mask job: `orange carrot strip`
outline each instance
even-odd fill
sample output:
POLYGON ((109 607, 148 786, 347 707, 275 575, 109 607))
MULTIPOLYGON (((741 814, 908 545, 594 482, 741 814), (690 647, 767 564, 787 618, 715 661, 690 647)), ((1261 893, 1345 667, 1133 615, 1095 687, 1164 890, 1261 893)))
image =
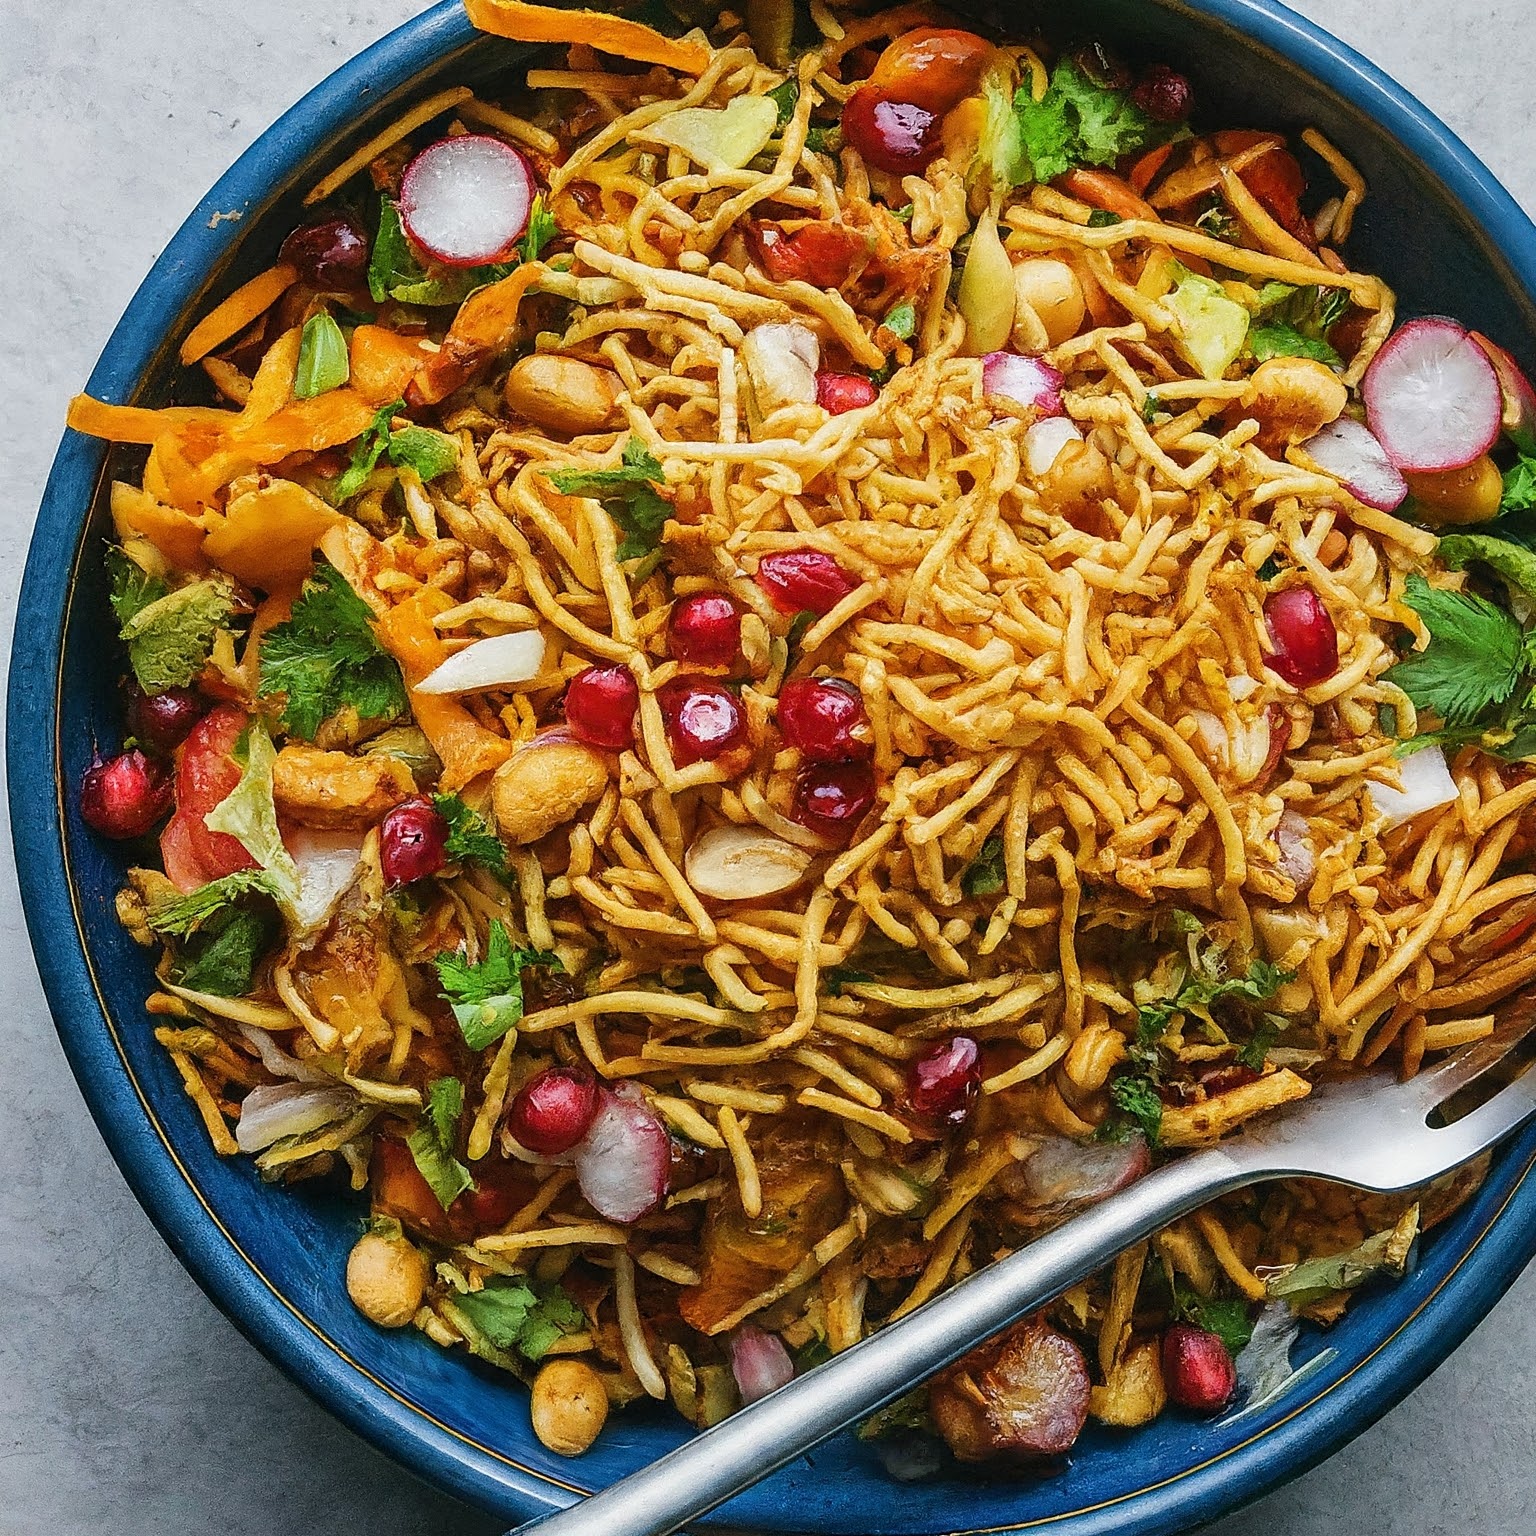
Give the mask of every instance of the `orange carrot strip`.
POLYGON ((297 279, 297 271, 286 263, 280 263, 254 277, 227 297, 197 324, 182 344, 179 358, 184 365, 191 365, 240 332, 268 309, 297 279))
POLYGON ((1151 183, 1166 164, 1171 155, 1174 145, 1170 142, 1153 148, 1137 160, 1130 170, 1127 179, 1132 190, 1139 196, 1144 196, 1151 183))
POLYGON ((542 263, 526 263, 507 277, 475 292, 462 304, 440 349, 419 369, 412 386, 413 404, 436 404, 467 382, 514 339, 520 303, 528 288, 547 271, 542 263))
POLYGON ((380 640, 400 664, 411 693, 411 706, 417 722, 445 767, 441 786, 447 791, 455 791, 483 773, 492 772, 511 755, 511 742, 483 728, 463 706, 449 696, 417 693, 414 687, 451 654, 433 628, 432 618, 452 605, 452 599, 438 589, 428 588, 388 610, 377 623, 380 640))
POLYGON ((67 424, 77 432, 119 443, 153 444, 173 428, 193 423, 226 423, 234 420, 235 413, 204 407, 174 407, 158 409, 110 404, 82 394, 71 400, 67 415, 67 424))
POLYGON ((1122 218, 1159 222, 1159 214, 1122 179, 1106 171, 1074 168, 1058 178, 1058 186, 1068 194, 1093 207, 1117 214, 1122 218))
POLYGON ((519 42, 567 44, 578 40, 602 52, 637 61, 660 65, 693 75, 701 74, 710 62, 711 50, 704 42, 670 39, 639 22, 586 9, 567 9, 530 4, 519 0, 464 0, 470 22, 479 30, 519 42))
POLYGON ((305 400, 297 401, 276 412, 251 433, 230 442, 233 453, 261 465, 272 464, 295 453, 318 453, 348 442, 362 434, 374 419, 376 408, 355 391, 345 387, 305 400))
POLYGON ((380 406, 402 397, 424 360, 424 354, 416 338, 404 336, 385 327, 374 325, 361 325, 353 333, 350 345, 350 381, 353 388, 373 405, 380 406))
POLYGON ((126 543, 135 538, 144 539, 158 549, 175 568, 200 573, 207 568, 201 548, 204 535, 203 519, 161 502, 148 492, 123 482, 113 482, 110 500, 112 517, 119 540, 126 543))
POLYGON ((223 517, 212 517, 201 548, 208 561, 247 585, 269 592, 296 588, 311 568, 313 549, 327 529, 343 520, 341 514, 311 493, 290 481, 279 479, 230 499, 223 517))

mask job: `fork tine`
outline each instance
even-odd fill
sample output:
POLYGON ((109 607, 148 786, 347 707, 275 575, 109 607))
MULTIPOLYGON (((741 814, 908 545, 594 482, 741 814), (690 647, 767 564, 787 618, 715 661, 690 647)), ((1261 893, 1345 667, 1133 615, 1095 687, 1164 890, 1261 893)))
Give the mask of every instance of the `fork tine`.
POLYGON ((1410 1084, 1426 1107, 1437 1105, 1473 1081, 1500 1061, 1536 1028, 1536 1007, 1524 1000, 1524 1005, 1511 1019, 1503 1020, 1492 1035, 1481 1041, 1464 1047, 1433 1067, 1419 1073, 1410 1084))
POLYGON ((1454 1162, 1449 1150, 1453 1146, 1455 1163, 1464 1162, 1492 1145, 1536 1113, 1536 1068, 1530 1068, 1474 1111, 1441 1130, 1433 1132, 1437 1153, 1446 1148, 1444 1164, 1448 1169, 1454 1162))

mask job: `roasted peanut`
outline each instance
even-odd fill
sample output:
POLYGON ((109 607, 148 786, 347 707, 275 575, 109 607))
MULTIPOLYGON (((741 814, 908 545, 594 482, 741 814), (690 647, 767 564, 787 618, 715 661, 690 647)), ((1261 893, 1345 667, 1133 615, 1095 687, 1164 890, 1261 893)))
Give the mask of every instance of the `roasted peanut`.
POLYGON ((1040 351, 1039 336, 1029 322, 1032 317, 1038 321, 1047 346, 1054 348, 1078 333, 1085 319, 1086 305, 1081 283, 1070 266, 1054 257, 1027 258, 1013 268, 1016 305, 1013 338, 1016 346, 1023 351, 1040 351))
POLYGON ((602 1380, 594 1369, 583 1361, 570 1358, 557 1358, 543 1365, 533 1383, 531 1398, 532 1427, 542 1444, 562 1456, 578 1456, 589 1448, 602 1430, 608 1411, 608 1401, 602 1380))
POLYGON ((536 739, 516 751, 496 772, 492 786, 493 807, 502 833, 513 844, 524 845, 535 842, 574 817, 586 805, 599 796, 609 783, 609 768, 604 758, 583 744, 567 739, 541 742, 536 739))
POLYGON ((370 1232, 359 1239, 349 1254, 346 1271, 346 1285, 349 1296, 361 1312, 373 1322, 387 1328, 403 1327, 411 1321, 423 1301, 429 1278, 427 1263, 419 1251, 404 1236, 390 1237, 370 1232))
POLYGON ((1348 391, 1336 374, 1323 364, 1306 358, 1278 357, 1263 362, 1252 375, 1245 411, 1261 423, 1260 445, 1275 453, 1309 438, 1342 414, 1348 402, 1348 391))
POLYGON ((504 392, 508 409, 547 430, 571 436, 598 432, 618 425, 616 402, 621 389, 618 375, 580 360, 551 353, 535 353, 516 362, 507 376, 504 392))
POLYGON ((1503 494, 1502 476, 1491 458, 1485 454, 1468 466, 1450 471, 1405 474, 1410 492, 1425 521, 1435 525, 1482 523, 1497 515, 1503 494))
POLYGON ((1065 444, 1039 482, 1039 493, 1042 504, 1084 531, 1100 534, 1108 531, 1103 526, 1102 502, 1113 495, 1114 485, 1111 467, 1103 452, 1093 443, 1085 441, 1065 444))

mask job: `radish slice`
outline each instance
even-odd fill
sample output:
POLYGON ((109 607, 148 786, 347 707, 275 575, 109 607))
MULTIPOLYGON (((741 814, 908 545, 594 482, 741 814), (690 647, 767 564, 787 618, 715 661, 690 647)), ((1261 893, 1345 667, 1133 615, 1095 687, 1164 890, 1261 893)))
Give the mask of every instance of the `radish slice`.
POLYGON ((670 1142, 663 1124, 646 1105, 607 1091, 585 1139, 575 1148, 575 1163, 581 1194, 603 1218, 629 1224, 657 1207, 666 1194, 670 1161, 670 1142))
POLYGON ((983 394, 1009 399, 1026 408, 1035 408, 1048 418, 1062 414, 1061 392, 1066 382, 1062 373, 1039 358, 999 351, 987 354, 983 361, 983 394))
POLYGON ((1369 427, 1400 471, 1436 472, 1465 467, 1490 449, 1500 433, 1505 403, 1497 374, 1486 353, 1456 321, 1432 317, 1408 322, 1384 345, 1365 374, 1362 385, 1369 427))
POLYGON ((1093 1203, 1108 1197, 1146 1173, 1150 1167, 1150 1154, 1145 1140, 1135 1135, 1123 1143, 1079 1143, 1066 1138, 1050 1137, 1023 1165, 1023 1184, 1032 1201, 1039 1206, 1075 1205, 1093 1203))
POLYGON ((480 639, 459 651, 437 667, 415 688, 415 692, 440 695, 507 687, 527 682, 538 676, 543 666, 546 642, 537 629, 480 639))
POLYGON ((1035 423, 1026 432, 1024 442, 1026 466, 1030 474, 1037 478, 1046 474, 1069 443, 1083 441, 1083 434, 1071 420, 1064 416, 1051 416, 1035 423))
POLYGON ((738 1330, 729 1343, 731 1367, 744 1404, 749 1405, 789 1382, 795 1375, 793 1363, 780 1337, 753 1325, 746 1325, 738 1330))
POLYGON ((1388 819, 1388 830, 1402 824, 1427 811, 1456 802, 1459 792, 1449 773, 1442 749, 1436 745, 1420 749, 1399 761, 1402 790, 1369 780, 1367 786, 1374 808, 1388 819))
POLYGON ((1408 485, 1379 441, 1365 425, 1349 417, 1341 417, 1301 445, 1300 450, 1321 470, 1339 480, 1348 492, 1364 505, 1387 512, 1395 510, 1408 496, 1408 485))
POLYGON ((1523 454, 1536 455, 1536 390, 1509 352, 1480 333, 1470 332, 1472 338, 1488 356, 1499 379, 1504 405, 1502 424, 1503 431, 1513 445, 1523 454))
POLYGON ((536 191, 532 171, 521 153, 499 140, 485 135, 464 135, 440 140, 418 153, 406 168, 401 184, 399 211, 405 229, 415 243, 440 262, 455 266, 478 266, 507 256, 527 226, 536 191))
POLYGON ((1310 823, 1298 813, 1288 809, 1281 816, 1274 835, 1279 854, 1277 868, 1300 892, 1310 885, 1316 871, 1316 853, 1311 838, 1310 823))

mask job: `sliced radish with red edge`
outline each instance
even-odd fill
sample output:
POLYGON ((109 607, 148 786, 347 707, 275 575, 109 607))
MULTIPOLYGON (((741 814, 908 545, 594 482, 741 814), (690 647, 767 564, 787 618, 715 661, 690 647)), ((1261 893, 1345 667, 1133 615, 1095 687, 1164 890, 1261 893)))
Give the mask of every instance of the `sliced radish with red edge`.
POLYGON ((670 1144, 666 1129, 646 1104, 606 1091, 589 1129, 573 1153, 582 1196, 604 1219, 630 1224, 657 1207, 666 1195, 670 1162, 670 1144))
POLYGON ((985 395, 1007 398, 1024 407, 1037 409, 1046 417, 1061 415, 1062 410, 1061 394, 1066 380, 1060 371, 1037 357, 998 351, 987 354, 983 361, 983 391, 985 395))
POLYGON ((464 135, 443 139, 419 152, 406 168, 401 185, 399 212, 406 231, 414 242, 435 259, 452 266, 479 266, 507 256, 526 229, 536 191, 532 170, 521 153, 499 140, 485 135, 464 135))
POLYGON ((1474 331, 1469 334, 1488 356, 1498 377, 1504 400, 1502 427, 1510 442, 1523 454, 1536 455, 1536 392, 1527 376, 1509 352, 1482 334, 1474 331))
POLYGON ((1380 442, 1365 425, 1349 417, 1341 417, 1301 445, 1301 450, 1322 470, 1338 479, 1349 493, 1366 506, 1389 512, 1395 510, 1408 496, 1408 484, 1380 442))
POLYGON ((1391 337, 1374 359, 1361 382, 1369 427, 1398 469, 1410 472, 1435 472, 1465 467, 1490 449, 1500 434, 1505 402, 1493 362, 1467 331, 1454 320, 1436 317, 1410 321, 1391 337))

